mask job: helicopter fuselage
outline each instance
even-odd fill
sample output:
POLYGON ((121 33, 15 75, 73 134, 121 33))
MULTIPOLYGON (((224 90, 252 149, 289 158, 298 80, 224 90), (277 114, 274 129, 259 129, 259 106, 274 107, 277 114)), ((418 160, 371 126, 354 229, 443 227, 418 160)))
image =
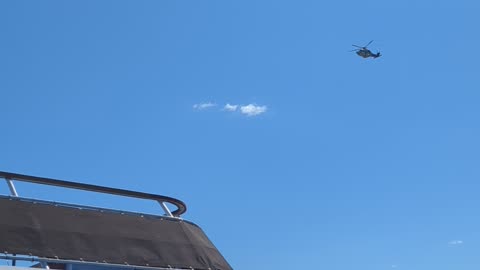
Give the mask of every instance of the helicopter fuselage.
POLYGON ((371 51, 366 49, 360 49, 362 50, 358 50, 357 53, 359 56, 365 58, 372 57, 372 55, 373 55, 371 51))
POLYGON ((366 49, 361 49, 356 52, 357 54, 358 55, 364 58, 372 57, 375 58, 379 57, 380 55, 379 53, 375 54, 373 54, 370 50, 366 49))

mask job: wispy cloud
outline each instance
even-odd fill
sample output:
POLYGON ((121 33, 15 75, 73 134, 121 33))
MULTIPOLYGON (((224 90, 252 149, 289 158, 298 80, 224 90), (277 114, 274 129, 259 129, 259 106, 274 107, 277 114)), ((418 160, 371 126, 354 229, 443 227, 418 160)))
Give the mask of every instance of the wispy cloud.
MULTIPOLYGON (((262 106, 251 103, 247 105, 242 105, 226 103, 221 110, 221 111, 230 112, 237 112, 237 111, 244 115, 251 117, 252 116, 256 116, 265 113, 267 110, 267 106, 264 105, 262 106)), ((217 106, 217 104, 212 102, 206 102, 204 103, 198 103, 193 105, 193 109, 199 111, 209 109, 217 106)))
MULTIPOLYGON (((244 115, 251 117, 259 115, 265 113, 267 110, 267 106, 262 106, 254 104, 242 105, 227 103, 226 103, 221 110, 221 111, 228 112, 237 112, 237 111, 244 115)), ((217 103, 207 102, 205 103, 201 103, 195 104, 193 105, 193 109, 198 111, 203 110, 210 109, 217 106, 217 103)))
POLYGON ((237 110, 238 106, 239 105, 233 105, 228 103, 224 106, 224 110, 226 111, 230 111, 232 112, 237 110))
POLYGON ((249 105, 241 106, 240 107, 240 112, 248 116, 254 116, 259 115, 266 112, 267 110, 267 106, 259 106, 252 104, 247 104, 249 105))
POLYGON ((392 267, 390 268, 397 268, 399 266, 395 264, 394 264, 390 266, 392 267))
POLYGON ((464 243, 462 240, 453 240, 449 242, 449 245, 460 245, 464 243))
POLYGON ((205 103, 203 103, 195 104, 193 105, 193 109, 198 110, 203 110, 213 107, 217 106, 216 104, 209 102, 205 103))

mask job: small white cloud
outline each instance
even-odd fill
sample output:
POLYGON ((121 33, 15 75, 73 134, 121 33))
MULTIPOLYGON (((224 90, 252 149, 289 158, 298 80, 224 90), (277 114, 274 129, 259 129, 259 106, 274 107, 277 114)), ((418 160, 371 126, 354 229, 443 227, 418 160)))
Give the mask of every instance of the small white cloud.
POLYGON ((228 103, 224 106, 224 110, 234 112, 232 111, 236 111, 238 107, 238 105, 232 105, 228 103))
POLYGON ((240 106, 240 112, 248 116, 255 116, 266 112, 267 111, 267 107, 265 106, 259 106, 252 104, 248 104, 250 105, 240 106))
POLYGON ((449 242, 449 245, 459 245, 463 244, 463 241, 461 240, 453 240, 449 242))
POLYGON ((205 103, 203 103, 195 104, 193 105, 193 109, 198 110, 202 110, 207 109, 213 107, 217 106, 216 105, 216 104, 209 102, 205 103))

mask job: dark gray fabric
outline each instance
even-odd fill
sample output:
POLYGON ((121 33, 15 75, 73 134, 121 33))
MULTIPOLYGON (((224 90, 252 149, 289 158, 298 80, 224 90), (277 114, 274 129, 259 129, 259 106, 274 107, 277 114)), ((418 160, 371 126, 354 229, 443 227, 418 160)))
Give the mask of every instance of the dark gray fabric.
POLYGON ((105 212, 30 202, 16 199, 0 198, 0 212, 3 216, 0 220, 0 252, 30 255, 43 257, 96 262, 102 262, 140 266, 165 267, 230 270, 232 269, 223 257, 200 228, 192 223, 179 220, 168 219, 155 216, 146 216, 105 212))

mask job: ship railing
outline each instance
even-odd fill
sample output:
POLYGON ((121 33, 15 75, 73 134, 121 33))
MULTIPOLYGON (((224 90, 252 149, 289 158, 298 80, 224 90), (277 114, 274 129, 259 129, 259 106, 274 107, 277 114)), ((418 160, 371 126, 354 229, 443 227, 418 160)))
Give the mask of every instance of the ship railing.
POLYGON ((64 188, 80 190, 99 193, 129 197, 148 200, 152 200, 160 204, 165 216, 173 218, 180 218, 180 215, 186 212, 186 204, 180 200, 171 197, 122 189, 108 187, 61 180, 49 178, 31 176, 0 171, 0 178, 5 179, 10 191, 12 197, 20 197, 15 186, 14 181, 26 182, 43 185, 60 187, 64 188), (171 211, 167 205, 167 203, 176 206, 175 210, 171 211))
POLYGON ((49 264, 64 264, 65 266, 64 270, 71 270, 73 265, 78 266, 76 265, 92 266, 96 266, 112 268, 126 270, 195 270, 191 268, 159 267, 139 266, 135 266, 127 264, 117 264, 105 262, 92 262, 73 260, 60 259, 39 257, 33 256, 22 255, 0 254, 0 260, 5 260, 12 261, 12 266, 17 266, 16 263, 18 261, 22 261, 32 263, 38 263, 44 269, 50 270, 49 264))

